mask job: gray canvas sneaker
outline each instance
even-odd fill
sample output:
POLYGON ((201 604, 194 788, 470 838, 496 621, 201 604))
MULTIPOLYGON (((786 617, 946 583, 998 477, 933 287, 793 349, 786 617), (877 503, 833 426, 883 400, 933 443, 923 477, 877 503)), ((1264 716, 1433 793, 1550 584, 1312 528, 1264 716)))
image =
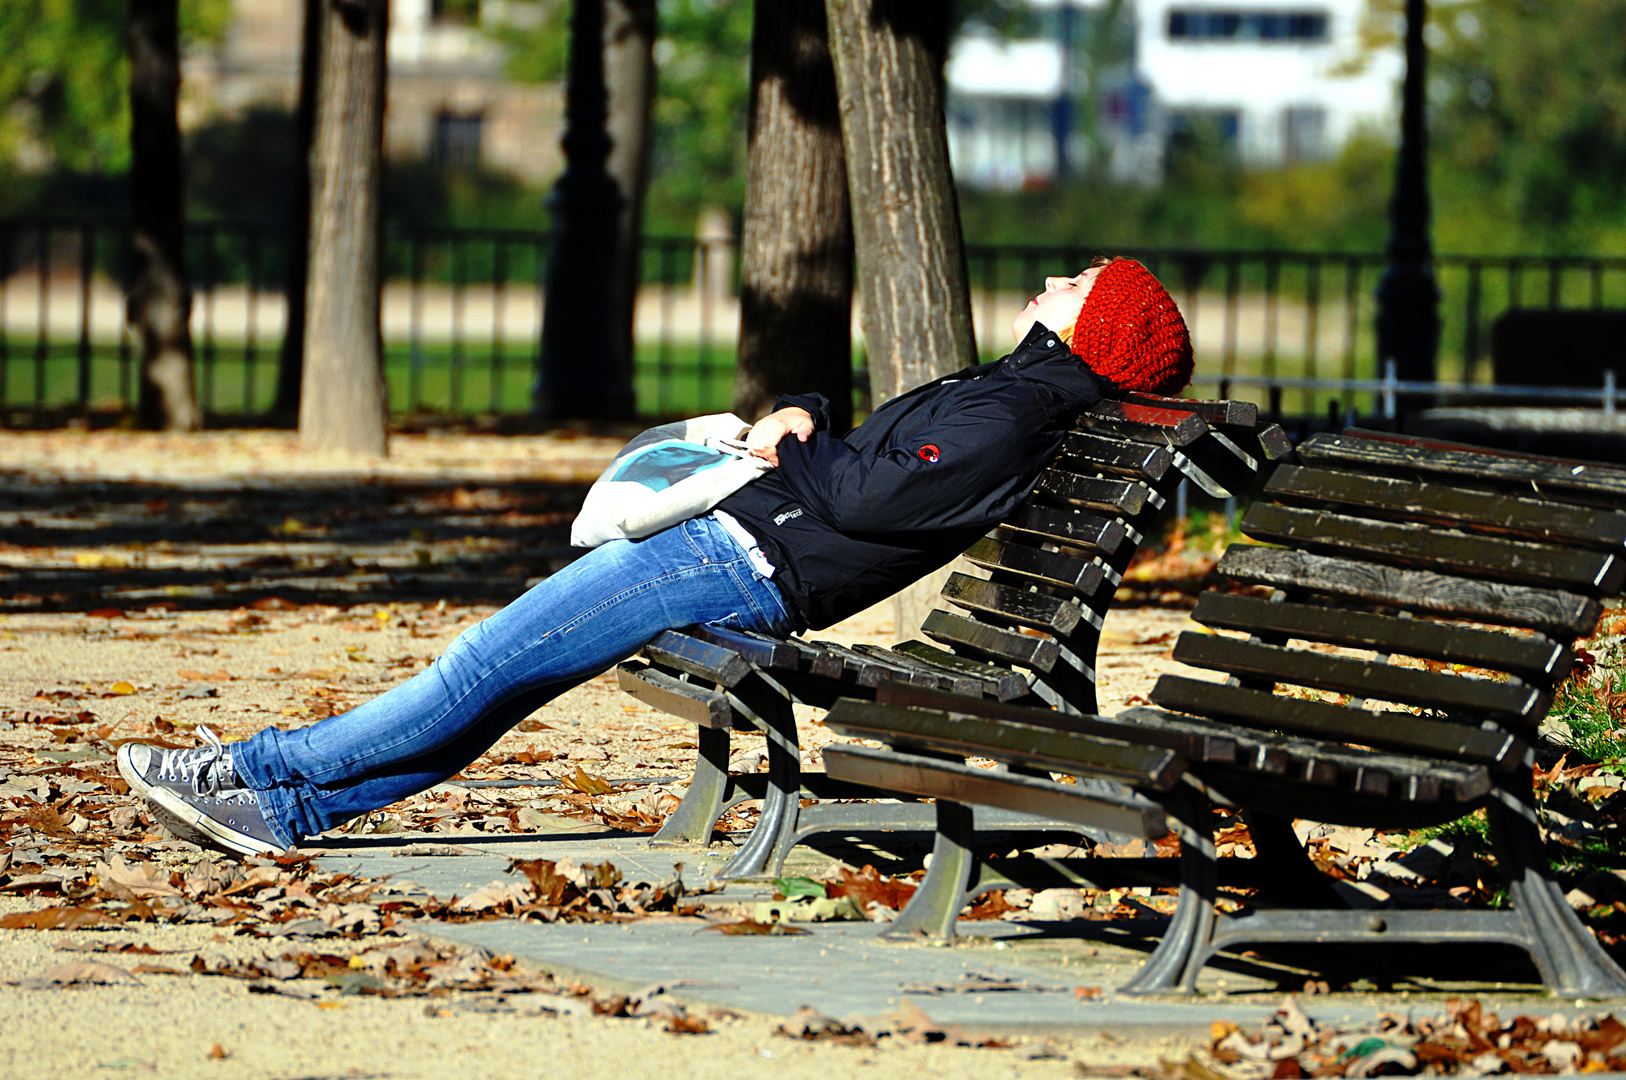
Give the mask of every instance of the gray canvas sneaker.
POLYGON ((233 766, 231 752, 210 727, 200 724, 195 731, 206 745, 185 749, 168 749, 135 742, 122 744, 117 753, 118 772, 137 794, 150 799, 154 791, 161 789, 202 794, 210 794, 241 788, 233 766))
POLYGON ((236 788, 206 795, 160 787, 153 790, 147 799, 153 814, 171 831, 184 838, 212 844, 243 855, 277 854, 286 847, 273 836, 264 816, 257 794, 248 788, 236 788))
POLYGON ((230 750, 206 724, 196 729, 206 745, 188 749, 167 749, 139 743, 127 743, 119 748, 117 759, 118 770, 134 792, 144 797, 155 817, 173 834, 195 843, 216 845, 241 854, 265 854, 283 851, 284 846, 275 839, 266 823, 256 793, 242 785, 234 769, 230 750))

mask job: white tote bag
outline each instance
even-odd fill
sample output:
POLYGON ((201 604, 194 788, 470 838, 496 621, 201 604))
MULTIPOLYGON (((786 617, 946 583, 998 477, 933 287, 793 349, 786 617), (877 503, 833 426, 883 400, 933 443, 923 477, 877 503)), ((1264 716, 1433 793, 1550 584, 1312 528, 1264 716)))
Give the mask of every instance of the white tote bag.
POLYGON ((772 467, 765 460, 749 455, 742 440, 751 426, 735 415, 726 413, 703 416, 648 429, 627 443, 592 486, 572 527, 571 544, 578 547, 596 547, 614 538, 638 539, 710 511, 721 500, 772 467))

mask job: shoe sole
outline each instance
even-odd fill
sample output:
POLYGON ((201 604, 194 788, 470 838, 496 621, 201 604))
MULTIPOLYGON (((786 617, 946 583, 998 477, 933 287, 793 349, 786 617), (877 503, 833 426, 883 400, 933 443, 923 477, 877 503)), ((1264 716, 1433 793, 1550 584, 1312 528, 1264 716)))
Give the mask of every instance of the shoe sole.
POLYGON ((162 812, 166 819, 173 819, 184 828, 195 832, 203 837, 205 842, 220 846, 238 854, 249 855, 279 854, 282 849, 249 836, 226 826, 184 802, 166 789, 155 787, 147 797, 150 804, 162 812))

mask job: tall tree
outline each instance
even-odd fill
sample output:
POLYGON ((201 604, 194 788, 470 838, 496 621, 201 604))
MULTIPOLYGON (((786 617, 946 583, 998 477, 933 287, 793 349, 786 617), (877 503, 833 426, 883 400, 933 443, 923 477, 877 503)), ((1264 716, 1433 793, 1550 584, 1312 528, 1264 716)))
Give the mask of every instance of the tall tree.
POLYGON ((641 277, 640 257, 645 193, 648 185, 652 109, 656 80, 653 56, 657 21, 656 0, 606 0, 604 60, 608 115, 606 124, 611 143, 606 169, 621 191, 623 200, 617 222, 614 327, 626 336, 622 348, 627 357, 633 356, 634 306, 641 277))
MULTIPOLYGON (((861 209, 854 217, 864 339, 875 402, 879 403, 974 361, 974 342, 963 240, 948 153, 943 96, 943 73, 952 5, 911 0, 826 0, 852 205, 861 209)), ((900 635, 918 627, 941 585, 942 574, 927 577, 894 597, 894 622, 900 635)))
POLYGON ((194 430, 201 426, 192 377, 192 345, 189 328, 191 296, 183 259, 182 162, 177 107, 180 80, 177 0, 131 0, 129 25, 133 247, 132 283, 127 301, 128 318, 141 340, 141 377, 138 412, 144 426, 173 430, 194 430))
POLYGON ((303 375, 299 416, 300 448, 377 455, 387 453, 387 390, 383 374, 380 317, 383 134, 386 64, 387 0, 322 0, 321 53, 319 87, 311 152, 311 217, 303 375))
POLYGON ((943 65, 946 55, 951 5, 910 0, 826 0, 852 205, 863 208, 854 218, 864 341, 876 403, 973 362, 974 348, 965 256, 944 120, 943 65))
POLYGON ((756 0, 752 35, 748 173, 742 243, 740 336, 734 396, 734 411, 752 419, 766 413, 779 393, 818 390, 832 402, 832 425, 843 431, 851 424, 852 225, 838 105, 823 0, 756 0))
POLYGON ((303 365, 311 223, 311 152, 314 136, 316 107, 319 91, 323 0, 304 0, 299 85, 295 119, 295 134, 298 159, 288 206, 288 262, 284 280, 287 316, 280 356, 276 397, 272 411, 283 423, 298 418, 303 365))

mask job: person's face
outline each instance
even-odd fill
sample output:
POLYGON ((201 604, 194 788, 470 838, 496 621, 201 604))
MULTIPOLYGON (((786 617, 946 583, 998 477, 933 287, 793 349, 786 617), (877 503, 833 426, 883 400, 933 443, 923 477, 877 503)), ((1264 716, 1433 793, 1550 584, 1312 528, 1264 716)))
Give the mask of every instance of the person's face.
POLYGON ((1071 327, 1075 322, 1086 298, 1103 267, 1092 267, 1073 277, 1047 277, 1044 289, 1015 316, 1012 327, 1017 342, 1021 341, 1036 322, 1052 330, 1062 330, 1071 327))

